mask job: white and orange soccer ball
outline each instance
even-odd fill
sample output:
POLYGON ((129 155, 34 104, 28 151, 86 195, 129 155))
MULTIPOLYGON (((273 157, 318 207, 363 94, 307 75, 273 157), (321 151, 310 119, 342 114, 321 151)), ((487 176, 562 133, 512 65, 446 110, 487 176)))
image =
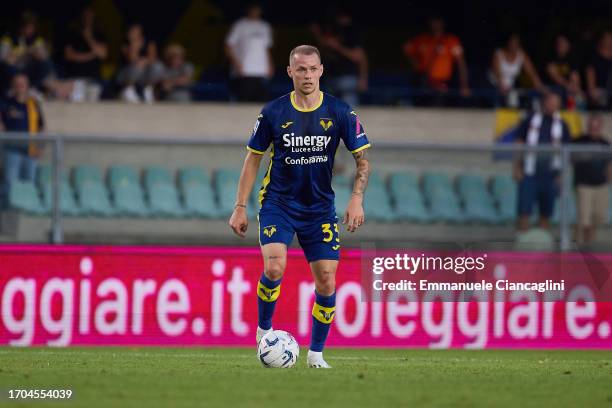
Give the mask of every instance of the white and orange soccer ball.
POLYGON ((268 368, 289 368, 295 365, 299 356, 299 345, 293 336, 288 332, 280 330, 273 330, 262 337, 258 345, 258 350, 257 355, 262 364, 268 368))

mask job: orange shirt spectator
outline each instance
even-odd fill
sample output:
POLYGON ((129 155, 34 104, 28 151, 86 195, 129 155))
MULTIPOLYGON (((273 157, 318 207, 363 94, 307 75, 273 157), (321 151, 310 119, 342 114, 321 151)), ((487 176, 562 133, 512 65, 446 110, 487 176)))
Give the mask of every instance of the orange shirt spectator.
POLYGON ((463 56, 463 49, 459 40, 455 35, 449 34, 443 34, 437 37, 429 33, 424 33, 407 42, 404 46, 404 54, 414 62, 417 73, 425 74, 430 81, 436 83, 440 82, 447 83, 451 78, 453 73, 454 65, 457 59, 463 56))
POLYGON ((459 71, 459 82, 462 96, 469 96, 467 67, 465 62, 463 48, 458 37, 445 32, 444 21, 438 17, 430 18, 428 32, 421 34, 406 42, 403 48, 404 54, 412 63, 416 71, 424 77, 427 85, 438 91, 444 92, 448 91, 448 84, 453 76, 454 69, 456 63, 459 71))

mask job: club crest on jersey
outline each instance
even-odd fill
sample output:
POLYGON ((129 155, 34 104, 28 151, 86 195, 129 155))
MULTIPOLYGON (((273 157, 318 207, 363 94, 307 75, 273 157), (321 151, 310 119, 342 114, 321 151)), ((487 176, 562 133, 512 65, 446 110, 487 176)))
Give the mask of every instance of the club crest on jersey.
POLYGON ((319 123, 323 128, 326 131, 331 127, 333 126, 333 121, 330 119, 326 118, 322 118, 319 123))
POLYGON ((290 126, 295 122, 292 121, 289 121, 285 122, 282 126, 281 124, 281 128, 285 129, 290 126))
POLYGON ((263 231, 264 235, 266 235, 269 239, 277 230, 274 224, 270 226, 268 226, 264 227, 263 231))

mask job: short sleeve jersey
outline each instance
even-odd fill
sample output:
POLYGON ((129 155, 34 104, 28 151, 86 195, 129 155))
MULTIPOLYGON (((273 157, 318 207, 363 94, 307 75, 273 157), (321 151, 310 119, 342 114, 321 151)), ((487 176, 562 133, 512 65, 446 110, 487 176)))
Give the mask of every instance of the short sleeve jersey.
POLYGON ((291 92, 267 104, 263 109, 257 120, 247 147, 252 153, 263 154, 271 145, 270 162, 259 193, 259 201, 261 206, 268 202, 276 203, 291 214, 308 217, 326 213, 334 210, 334 193, 331 186, 332 174, 335 154, 342 140, 349 151, 355 153, 370 147, 364 128, 354 110, 346 103, 328 94, 321 92, 319 103, 309 110, 299 108, 295 102, 295 93, 291 92))

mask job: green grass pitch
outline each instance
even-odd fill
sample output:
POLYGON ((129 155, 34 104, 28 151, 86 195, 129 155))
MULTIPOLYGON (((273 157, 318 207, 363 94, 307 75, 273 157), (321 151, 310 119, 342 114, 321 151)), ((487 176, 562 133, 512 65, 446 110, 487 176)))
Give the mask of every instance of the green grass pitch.
POLYGON ((0 405, 14 407, 60 406, 77 407, 261 407, 275 406, 298 407, 513 407, 612 407, 612 351, 561 351, 484 350, 480 351, 452 350, 447 351, 417 350, 329 349, 325 355, 334 368, 330 370, 306 369, 304 349, 296 367, 291 369, 265 369, 256 358, 254 348, 109 348, 48 348, 0 348, 0 405), (7 400, 8 388, 47 389, 73 389, 73 400, 61 402, 7 400))

